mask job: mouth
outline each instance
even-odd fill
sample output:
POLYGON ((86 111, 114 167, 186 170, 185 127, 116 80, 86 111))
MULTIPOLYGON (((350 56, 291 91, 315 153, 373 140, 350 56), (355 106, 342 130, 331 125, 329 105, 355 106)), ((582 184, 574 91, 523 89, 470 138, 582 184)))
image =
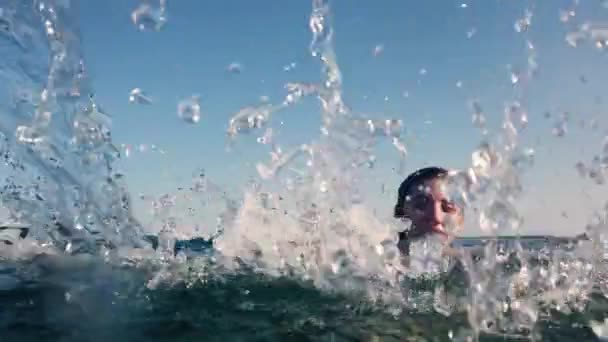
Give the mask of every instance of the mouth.
POLYGON ((430 224, 432 231, 445 232, 445 228, 443 224, 438 222, 434 222, 430 224))

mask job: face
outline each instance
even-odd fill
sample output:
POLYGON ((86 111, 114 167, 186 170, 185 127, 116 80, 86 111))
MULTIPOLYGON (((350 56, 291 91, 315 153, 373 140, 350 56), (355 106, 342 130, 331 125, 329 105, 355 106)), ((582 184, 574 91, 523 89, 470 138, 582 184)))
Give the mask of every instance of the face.
POLYGON ((425 232, 446 232, 445 229, 449 220, 454 220, 458 225, 462 224, 462 217, 461 210, 452 202, 448 199, 444 189, 445 180, 436 178, 419 183, 413 186, 409 194, 406 198, 405 205, 406 216, 411 220, 413 226, 418 230, 425 232))

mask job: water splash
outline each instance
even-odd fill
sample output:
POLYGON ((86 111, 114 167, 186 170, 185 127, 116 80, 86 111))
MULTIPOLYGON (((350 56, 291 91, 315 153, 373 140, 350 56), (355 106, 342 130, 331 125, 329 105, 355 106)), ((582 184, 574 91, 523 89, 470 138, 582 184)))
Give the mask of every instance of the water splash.
MULTIPOLYGON (((403 122, 399 120, 370 119, 357 115, 342 102, 340 73, 334 60, 321 58, 326 77, 323 85, 294 83, 287 86, 289 93, 282 105, 248 108, 233 118, 241 118, 230 123, 243 122, 244 131, 262 128, 271 119, 272 113, 297 104, 302 97, 315 96, 322 102, 322 134, 318 140, 286 152, 273 145, 271 163, 257 165, 258 174, 277 192, 262 190, 262 183, 246 194, 244 204, 235 221, 234 231, 226 233, 220 241, 222 251, 252 262, 265 271, 303 276, 321 287, 364 289, 370 297, 405 303, 420 308, 419 303, 402 293, 391 279, 398 279, 401 272, 407 273, 396 259, 395 229, 366 210, 356 184, 360 167, 368 167, 376 161, 371 149, 378 138, 392 139, 405 155, 405 146, 400 143, 403 133, 403 122), (370 277, 386 280, 381 286, 369 281, 370 277)), ((547 269, 528 262, 532 255, 516 245, 515 256, 521 268, 498 272, 513 261, 502 247, 490 243, 485 249, 486 257, 479 262, 462 258, 470 283, 467 311, 471 327, 477 332, 528 334, 539 319, 540 305, 537 299, 538 292, 526 291, 537 286, 555 294, 557 299, 583 302, 589 283, 583 280, 590 274, 587 266, 569 266, 568 255, 553 255, 549 265, 562 265, 547 269), (568 268, 567 281, 555 282, 554 277, 568 268)), ((521 136, 528 126, 529 116, 524 102, 527 84, 537 74, 536 50, 529 37, 524 36, 525 48, 529 59, 524 73, 518 73, 514 88, 516 99, 505 105, 502 129, 494 140, 487 138, 472 155, 471 168, 451 173, 449 187, 452 198, 476 215, 479 223, 491 236, 518 232, 524 220, 518 210, 518 200, 524 193, 521 176, 534 165, 534 149, 520 145, 521 136)), ((322 50, 330 57, 333 51, 326 43, 331 40, 333 30, 325 25, 329 12, 326 2, 314 1, 311 29, 313 33, 313 56, 318 57, 322 50)), ((473 121, 487 134, 485 115, 478 101, 472 101, 473 121)), ((532 15, 528 13, 524 29, 520 33, 527 35, 530 30, 532 15)), ((449 315, 450 311, 436 301, 430 306, 449 315)), ((430 250, 422 246, 420 256, 422 261, 430 250)))
MULTIPOLYGON (((368 290, 372 297, 380 294, 366 281, 368 277, 384 274, 383 279, 394 279, 395 267, 384 265, 398 256, 394 253, 377 253, 380 243, 395 236, 389 225, 382 224, 360 204, 362 199, 356 185, 358 169, 373 166, 375 156, 370 152, 377 139, 389 139, 404 157, 406 152, 405 145, 402 141, 403 125, 401 120, 371 119, 354 115, 343 101, 341 90, 342 80, 332 45, 333 32, 328 1, 313 1, 310 27, 313 37, 310 47, 312 56, 321 60, 323 78, 320 83, 289 83, 285 86, 288 93, 279 105, 266 104, 244 108, 231 118, 227 135, 232 137, 265 127, 275 113, 299 104, 302 98, 313 96, 321 102, 321 136, 316 140, 286 152, 273 143, 270 163, 258 163, 256 167, 260 176, 265 182, 248 191, 232 231, 226 231, 217 243, 223 253, 233 255, 258 265, 262 264, 265 272, 287 272, 312 280, 320 287, 334 287, 368 290), (266 186, 274 191, 265 190, 266 186)), ((397 295, 398 291, 393 290, 391 295, 397 295)))
POLYGON ((141 0, 141 2, 137 8, 131 13, 131 20, 138 30, 143 31, 153 30, 158 32, 166 24, 167 20, 166 5, 167 7, 167 0, 158 0, 158 4, 156 4, 157 0, 141 0))
MULTIPOLYGON (((526 106, 526 95, 529 82, 534 79, 538 70, 537 51, 530 38, 530 32, 532 25, 533 9, 526 9, 524 17, 516 21, 514 30, 522 34, 528 59, 525 72, 521 72, 515 67, 511 67, 510 79, 516 98, 505 105, 502 129, 494 140, 484 141, 472 155, 472 165, 468 170, 454 173, 450 185, 453 198, 466 208, 471 208, 477 216, 479 227, 491 236, 510 234, 517 234, 524 221, 518 210, 518 200, 524 193, 521 176, 534 165, 534 149, 520 145, 521 136, 525 131, 530 120, 526 106)), ((473 259, 464 259, 470 283, 468 310, 469 321, 474 331, 483 332, 520 334, 529 335, 539 318, 540 304, 530 289, 537 288, 533 283, 548 287, 552 287, 541 274, 556 274, 557 270, 547 270, 536 264, 530 264, 531 255, 515 242, 515 248, 506 253, 494 243, 487 244, 483 251, 484 258, 477 262, 473 259), (512 264, 515 259, 518 265, 515 269, 505 268, 504 265, 512 264)), ((477 101, 471 103, 474 118, 481 118, 483 112, 477 101)), ((586 268, 570 277, 579 281, 589 274, 586 268)), ((569 289, 574 283, 555 285, 551 288, 569 289)))
POLYGON ((110 119, 93 99, 85 65, 80 54, 80 43, 74 13, 78 11, 76 5, 60 1, 35 1, 31 2, 9 1, 2 11, 3 15, 11 14, 12 32, 5 52, 10 54, 10 58, 3 59, 2 69, 8 71, 2 74, 3 94, 28 93, 28 98, 21 97, 19 106, 4 106, 11 101, 2 101, 2 118, 0 126, 11 160, 11 174, 5 183, 2 198, 3 204, 18 218, 32 224, 32 235, 41 241, 54 244, 70 253, 95 251, 120 245, 139 245, 139 225, 131 215, 128 194, 121 179, 112 169, 112 164, 118 157, 118 150, 112 143, 109 127, 110 119))
MULTIPOLYGON (((341 93, 342 81, 342 76, 338 66, 333 46, 333 37, 334 33, 330 13, 329 0, 313 0, 313 4, 312 13, 310 17, 309 24, 313 37, 310 46, 311 53, 313 57, 319 58, 323 66, 322 70, 325 77, 324 86, 324 92, 322 92, 320 98, 322 102, 325 113, 328 113, 324 117, 326 121, 337 115, 346 113, 347 109, 343 102, 341 93)), ((329 125, 329 122, 324 123, 329 125)))
MULTIPOLYGON (((216 232, 218 252, 268 273, 309 279, 322 288, 364 291, 372 298, 402 304, 404 300, 398 282, 405 271, 398 257, 394 222, 380 220, 367 206, 359 185, 362 170, 373 166, 376 160, 373 148, 378 141, 389 140, 403 159, 408 153, 403 139, 406 124, 400 119, 369 118, 348 108, 342 97, 342 79, 332 44, 333 34, 329 1, 314 0, 310 23, 312 35, 311 54, 322 62, 322 80, 317 83, 287 83, 287 95, 277 104, 266 103, 242 108, 230 120, 227 133, 232 139, 256 132, 256 140, 270 149, 271 162, 256 164, 261 180, 246 189, 242 204, 232 200, 199 169, 190 185, 151 200, 162 263, 181 262, 173 255, 176 239, 202 235, 199 228, 187 233, 185 219, 200 211, 192 203, 207 208, 217 202, 224 204, 216 218, 216 232), (304 97, 315 97, 322 103, 321 135, 315 139, 285 153, 273 138, 269 123, 275 113, 298 105, 304 97)), ((15 170, 4 186, 1 199, 20 217, 42 224, 34 234, 69 252, 90 250, 92 241, 105 247, 136 244, 141 231, 130 213, 130 204, 121 175, 111 169, 118 151, 112 144, 109 126, 111 121, 92 96, 73 27, 64 2, 38 1, 42 20, 25 16, 33 30, 22 30, 12 16, 19 15, 26 6, 16 1, 10 4, 17 10, 0 12, 2 36, 13 49, 7 56, 23 58, 32 75, 1 75, 14 98, 0 119, 3 159, 15 170), (28 44, 31 38, 50 43, 50 51, 33 51, 28 44), (41 57, 51 55, 48 72, 41 57), (52 227, 49 222, 60 224, 61 228, 52 227)), ((513 259, 502 247, 490 242, 483 250, 486 257, 476 263, 470 255, 461 256, 470 282, 466 299, 469 323, 475 331, 526 333, 539 319, 539 296, 559 310, 581 310, 594 279, 593 267, 566 253, 554 252, 538 266, 527 261, 531 257, 517 242, 513 259)), ((510 74, 515 98, 505 105, 502 129, 495 140, 486 136, 471 156, 471 165, 464 170, 450 172, 450 194, 492 235, 508 232, 517 233, 523 221, 517 205, 524 191, 520 177, 534 164, 534 150, 520 144, 528 123, 526 88, 537 68, 536 49, 527 35, 532 27, 531 9, 514 26, 524 37, 528 65, 510 74)), ((179 103, 178 116, 189 123, 200 121, 200 100, 194 96, 179 103)), ((579 167, 586 174, 605 174, 608 144, 588 167, 579 167)), ((606 225, 599 219, 588 228, 594 236, 596 258, 608 248, 600 245, 606 225)), ((486 116, 478 101, 471 102, 473 122, 487 135, 486 116)), ((412 253, 425 263, 427 255, 438 256, 426 240, 412 253)), ((168 266, 149 283, 154 287, 162 281, 177 281, 168 266)), ((9 57, 0 64, 14 67, 9 57)), ((204 277, 194 272, 190 275, 200 281, 204 277)), ((154 19, 147 27, 157 27, 154 19)))

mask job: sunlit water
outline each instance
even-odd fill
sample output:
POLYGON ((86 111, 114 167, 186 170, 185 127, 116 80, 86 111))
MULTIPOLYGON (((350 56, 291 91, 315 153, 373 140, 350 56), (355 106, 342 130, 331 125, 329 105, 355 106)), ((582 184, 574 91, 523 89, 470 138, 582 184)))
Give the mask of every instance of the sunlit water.
MULTIPOLYGON (((170 193, 154 201, 155 223, 162 227, 153 240, 132 213, 130 196, 122 176, 111 168, 122 152, 112 141, 110 128, 111 118, 92 95, 92 82, 81 54, 75 5, 73 1, 10 0, 0 6, 0 111, 1 151, 8 171, 1 197, 13 220, 31 223, 28 239, 0 247, 0 337, 4 340, 29 339, 75 341, 130 340, 332 341, 471 340, 592 340, 606 336, 605 228, 605 213, 598 213, 586 230, 591 240, 567 247, 547 246, 528 248, 517 242, 504 251, 491 242, 459 257, 443 258, 437 241, 430 239, 412 245, 412 262, 408 270, 400 262, 395 239, 402 223, 383 220, 367 207, 358 185, 364 169, 374 165, 374 146, 383 140, 392 144, 395 158, 406 160, 409 154, 403 136, 407 123, 398 118, 370 119, 348 106, 342 98, 342 75, 333 46, 332 14, 330 1, 313 0, 309 20, 311 35, 310 54, 319 64, 323 80, 319 83, 289 83, 283 100, 245 107, 230 119, 226 133, 230 144, 249 137, 272 148, 271 160, 262 160, 255 166, 260 178, 245 189, 243 198, 237 201, 207 178, 203 170, 195 175, 190 191, 220 206, 213 246, 201 254, 174 253, 179 229, 171 210, 177 200, 170 193), (301 146, 285 151, 275 143, 269 123, 275 113, 300 104, 304 98, 316 98, 321 105, 320 134, 301 146)), ((517 230, 523 220, 515 205, 524 191, 521 179, 534 164, 534 150, 518 142, 529 121, 526 105, 526 88, 537 72, 536 49, 528 34, 533 22, 533 7, 514 20, 514 28, 526 43, 528 64, 524 70, 512 70, 510 80, 517 96, 506 104, 501 131, 491 132, 485 126, 487 114, 476 100, 471 103, 471 120, 484 136, 467 169, 452 172, 448 188, 451 197, 477 217, 480 227, 491 236, 517 230)), ((137 30, 161 30, 168 19, 166 1, 142 1, 130 16, 137 30)), ((588 42, 602 49, 606 44, 605 31, 593 25, 585 25, 565 37, 573 47, 588 42)), ((200 124, 202 113, 198 94, 179 100, 176 115, 187 124, 200 124)), ((604 146, 592 163, 576 165, 580 173, 602 184, 606 168, 608 149, 604 146)), ((131 104, 153 105, 155 100, 139 87, 129 93, 131 104)), ((567 134, 568 116, 557 117, 553 131, 557 137, 567 134)), ((243 72, 243 66, 235 62, 226 69, 233 74, 243 72)), ((374 55, 383 54, 383 45, 374 47, 374 55)))

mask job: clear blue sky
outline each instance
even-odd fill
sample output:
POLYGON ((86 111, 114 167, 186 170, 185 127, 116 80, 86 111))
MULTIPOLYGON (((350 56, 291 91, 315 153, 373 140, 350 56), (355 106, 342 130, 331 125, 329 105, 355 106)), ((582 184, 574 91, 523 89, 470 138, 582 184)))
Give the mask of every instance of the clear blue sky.
MULTIPOLYGON (((255 173, 255 161, 268 159, 268 147, 255 142, 257 134, 239 138, 233 152, 225 152, 225 132, 230 116, 244 106, 258 103, 260 96, 268 96, 273 104, 282 100, 286 81, 319 81, 320 67, 307 50, 311 37, 308 24, 312 1, 304 0, 219 1, 169 0, 167 24, 158 32, 138 32, 129 18, 138 1, 110 0, 81 4, 81 26, 84 52, 99 103, 113 116, 113 134, 116 144, 155 144, 167 154, 134 152, 120 163, 133 193, 160 194, 188 184, 195 169, 204 168, 211 179, 236 193, 255 173), (202 119, 196 126, 179 120, 176 113, 178 101, 195 93, 201 96, 202 119), (151 106, 129 104, 129 91, 139 86, 155 100, 151 106), (226 72, 227 65, 236 61, 244 67, 240 75, 226 72), (297 67, 287 73, 283 68, 294 61, 297 67)), ((471 122, 470 99, 479 99, 493 128, 500 124, 504 104, 514 98, 508 65, 525 69, 527 58, 525 40, 513 27, 531 1, 403 1, 341 1, 334 4, 335 49, 344 80, 344 98, 354 111, 375 116, 401 118, 410 133, 408 171, 430 163, 456 168, 469 166, 471 153, 482 138, 471 122), (374 57, 373 49, 383 45, 382 53, 374 57), (469 38, 472 27, 476 32, 469 38)), ((586 21, 608 20, 608 11, 595 2, 584 2, 567 24, 560 21, 560 9, 568 9, 572 1, 537 1, 529 35, 538 52, 539 74, 527 92, 531 123, 522 140, 524 144, 536 147, 535 169, 525 177, 529 193, 522 201, 526 232, 553 232, 563 234, 581 231, 592 209, 601 206, 606 190, 578 177, 573 166, 579 159, 587 164, 600 149, 607 120, 603 81, 608 78, 606 54, 587 43, 573 49, 564 41, 565 33, 586 21), (565 110, 572 113, 567 135, 559 139, 550 133, 556 117, 565 110), (580 128, 579 121, 598 117, 601 129, 580 128), (546 110, 553 114, 551 119, 543 118, 546 110)), ((274 116, 272 126, 280 129, 278 140, 286 147, 317 138, 320 124, 316 103, 310 102, 274 116)), ((378 167, 370 175, 369 191, 385 214, 391 213, 393 191, 402 179, 390 170, 398 164, 398 156, 386 142, 378 152, 378 167), (391 195, 379 196, 380 183, 385 183, 391 195)), ((477 233, 474 223, 466 231, 477 233)), ((139 215, 146 215, 140 204, 139 215)))

